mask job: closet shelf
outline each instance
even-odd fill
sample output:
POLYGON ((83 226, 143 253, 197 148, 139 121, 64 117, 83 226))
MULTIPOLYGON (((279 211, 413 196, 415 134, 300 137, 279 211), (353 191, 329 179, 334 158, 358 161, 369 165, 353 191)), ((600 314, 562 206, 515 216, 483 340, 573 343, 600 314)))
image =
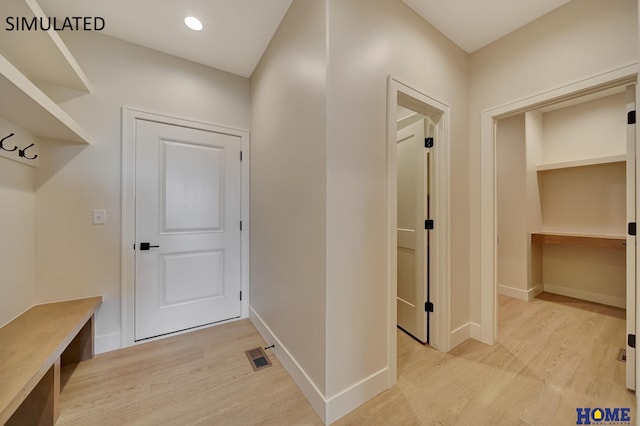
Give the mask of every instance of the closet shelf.
POLYGON ((543 164, 537 166, 537 171, 542 171, 560 169, 575 167, 588 166, 603 164, 622 162, 626 162, 627 156, 625 155, 617 155, 615 156, 611 156, 592 158, 580 160, 553 163, 543 164))
POLYGON ((46 95, 5 57, 0 54, 0 116, 37 136, 44 138, 57 139, 89 144, 90 138, 86 131, 61 108, 46 95))
MULTIPOLYGON (((37 84, 43 83, 72 89, 89 93, 91 89, 88 79, 56 31, 50 30, 48 31, 0 31, 0 53, 13 64, 28 78, 33 82, 37 84)), ((46 21, 47 17, 38 4, 36 0, 2 0, 4 15, 10 17, 24 17, 30 20, 34 18, 42 18, 46 21)), ((15 20, 10 22, 15 24, 15 20)))
POLYGON ((608 235, 586 234, 564 233, 542 232, 531 233, 531 242, 545 244, 595 248, 614 249, 624 249, 626 246, 626 237, 622 235, 608 235))

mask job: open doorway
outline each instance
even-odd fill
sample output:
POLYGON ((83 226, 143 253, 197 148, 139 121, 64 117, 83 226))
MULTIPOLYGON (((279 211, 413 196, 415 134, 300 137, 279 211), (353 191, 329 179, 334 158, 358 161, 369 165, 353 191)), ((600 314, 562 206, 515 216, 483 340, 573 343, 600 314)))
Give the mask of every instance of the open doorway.
POLYGON ((442 115, 426 116, 412 109, 405 96, 398 94, 397 141, 397 322, 398 327, 421 343, 429 344, 431 335, 431 316, 434 310, 431 298, 431 254, 437 250, 430 237, 434 229, 434 223, 431 218, 432 166, 432 151, 437 133, 436 124, 442 115))
POLYGON ((449 257, 449 151, 449 106, 389 76, 388 83, 387 185, 389 300, 388 331, 389 386, 395 385, 397 366, 397 341, 398 326, 417 340, 441 351, 448 351, 450 346, 449 257))
MULTIPOLYGON (((499 337, 503 310, 507 316, 509 302, 504 297, 547 304, 544 318, 530 319, 543 325, 549 323, 549 317, 561 316, 567 306, 595 313, 594 322, 599 323, 597 315, 616 317, 618 321, 607 319, 611 324, 605 337, 599 340, 600 352, 608 352, 605 361, 615 368, 617 353, 626 351, 626 387, 635 390, 635 348, 626 337, 635 335, 636 273, 636 241, 628 224, 636 222, 636 179, 635 126, 627 122, 627 113, 635 109, 635 84, 625 83, 592 91, 584 95, 572 96, 496 117, 495 123, 496 221, 496 286, 498 301, 495 306, 499 337)), ((598 331, 594 328, 587 332, 593 335, 598 331)))

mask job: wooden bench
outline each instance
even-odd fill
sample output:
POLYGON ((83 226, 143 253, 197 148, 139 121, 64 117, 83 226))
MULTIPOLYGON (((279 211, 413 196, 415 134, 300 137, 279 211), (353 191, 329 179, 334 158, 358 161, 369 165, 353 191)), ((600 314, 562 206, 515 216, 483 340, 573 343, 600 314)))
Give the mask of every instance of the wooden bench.
POLYGON ((102 302, 102 296, 81 299, 38 305, 31 308, 0 329, 0 425, 53 425, 59 416, 60 378, 60 365, 72 364, 94 357, 94 313, 102 302))

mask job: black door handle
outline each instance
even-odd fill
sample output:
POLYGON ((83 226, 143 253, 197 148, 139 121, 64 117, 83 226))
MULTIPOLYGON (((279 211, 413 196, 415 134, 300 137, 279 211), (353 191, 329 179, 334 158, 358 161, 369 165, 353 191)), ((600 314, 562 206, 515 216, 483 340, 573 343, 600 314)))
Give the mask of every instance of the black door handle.
POLYGON ((150 249, 151 248, 157 248, 160 246, 158 245, 151 245, 151 244, 147 242, 142 242, 144 243, 140 243, 139 248, 141 251, 145 251, 150 249))

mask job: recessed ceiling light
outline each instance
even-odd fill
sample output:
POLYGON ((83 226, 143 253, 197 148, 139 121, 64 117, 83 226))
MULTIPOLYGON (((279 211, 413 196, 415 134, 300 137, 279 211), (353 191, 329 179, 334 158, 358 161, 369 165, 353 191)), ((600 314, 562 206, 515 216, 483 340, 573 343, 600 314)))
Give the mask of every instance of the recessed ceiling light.
POLYGON ((201 21, 195 17, 189 16, 184 19, 185 25, 191 29, 195 31, 199 31, 203 29, 203 25, 201 21))

